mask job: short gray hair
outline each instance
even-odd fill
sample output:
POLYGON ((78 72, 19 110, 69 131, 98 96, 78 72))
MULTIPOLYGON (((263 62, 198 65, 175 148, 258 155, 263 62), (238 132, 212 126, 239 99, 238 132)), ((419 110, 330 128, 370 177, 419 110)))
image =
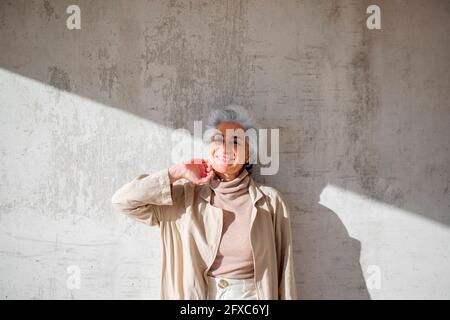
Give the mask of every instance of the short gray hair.
MULTIPOLYGON (((241 106, 239 105, 234 104, 225 106, 221 109, 215 109, 211 111, 208 117, 206 128, 207 130, 211 130, 216 129, 219 124, 223 122, 231 122, 236 123, 242 126, 246 134, 250 138, 248 139, 249 151, 249 159, 256 159, 257 147, 257 142, 256 127, 254 124, 254 119, 250 112, 241 106)), ((250 174, 254 163, 249 163, 244 166, 250 174)), ((205 137, 208 139, 211 137, 207 136, 205 137)))

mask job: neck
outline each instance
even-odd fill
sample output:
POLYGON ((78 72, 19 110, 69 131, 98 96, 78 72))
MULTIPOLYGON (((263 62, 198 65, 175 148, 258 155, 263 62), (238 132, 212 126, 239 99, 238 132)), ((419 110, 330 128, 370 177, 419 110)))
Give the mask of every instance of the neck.
POLYGON ((239 175, 235 174, 229 174, 216 172, 219 178, 223 181, 230 181, 234 179, 239 175))
POLYGON ((209 185, 210 187, 218 197, 225 198, 232 200, 243 195, 247 193, 249 188, 250 178, 247 171, 244 168, 233 180, 220 180, 220 176, 218 175, 212 179, 210 181, 209 185))
POLYGON ((229 181, 233 180, 240 175, 244 168, 242 168, 239 172, 235 173, 226 173, 216 172, 217 176, 223 181, 229 181))

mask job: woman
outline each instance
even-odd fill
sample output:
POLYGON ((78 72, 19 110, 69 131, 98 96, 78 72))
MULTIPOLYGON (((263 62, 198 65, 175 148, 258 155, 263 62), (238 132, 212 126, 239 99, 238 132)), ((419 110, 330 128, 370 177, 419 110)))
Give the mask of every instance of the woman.
POLYGON ((251 177, 250 156, 256 152, 250 140, 243 139, 237 135, 229 135, 230 130, 247 130, 252 128, 251 119, 243 108, 238 106, 228 106, 221 110, 215 110, 210 114, 207 127, 212 134, 208 136, 209 144, 209 160, 197 159, 171 166, 153 173, 140 175, 116 191, 112 198, 113 208, 149 225, 160 226, 162 253, 161 299, 297 299, 293 260, 290 220, 288 209, 280 193, 272 187, 258 185, 251 177))

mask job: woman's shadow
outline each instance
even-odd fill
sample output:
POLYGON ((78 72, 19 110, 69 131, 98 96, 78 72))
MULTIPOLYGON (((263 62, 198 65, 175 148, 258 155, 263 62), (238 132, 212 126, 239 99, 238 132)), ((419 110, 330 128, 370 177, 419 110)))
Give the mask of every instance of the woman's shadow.
POLYGON ((321 190, 326 186, 326 183, 314 191, 315 200, 307 210, 299 208, 305 208, 304 198, 298 197, 285 197, 291 213, 291 221, 296 279, 299 299, 371 299, 363 274, 360 262, 361 245, 359 240, 350 237, 344 225, 336 213, 319 203, 321 190))
POLYGON ((293 236, 296 264, 296 271, 299 295, 300 299, 371 299, 365 282, 360 262, 361 245, 359 240, 350 237, 345 227, 335 212, 316 202, 311 213, 299 217, 301 232, 294 232, 293 236))

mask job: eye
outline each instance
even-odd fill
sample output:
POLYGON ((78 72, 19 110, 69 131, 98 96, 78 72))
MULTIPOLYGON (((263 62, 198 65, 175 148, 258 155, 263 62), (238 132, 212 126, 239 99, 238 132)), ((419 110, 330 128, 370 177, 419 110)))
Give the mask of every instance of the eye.
POLYGON ((215 142, 219 143, 223 142, 223 136, 218 134, 214 135, 211 139, 211 142, 215 142))
POLYGON ((234 145, 243 145, 244 143, 243 139, 239 137, 234 137, 234 142, 233 140, 234 145))

